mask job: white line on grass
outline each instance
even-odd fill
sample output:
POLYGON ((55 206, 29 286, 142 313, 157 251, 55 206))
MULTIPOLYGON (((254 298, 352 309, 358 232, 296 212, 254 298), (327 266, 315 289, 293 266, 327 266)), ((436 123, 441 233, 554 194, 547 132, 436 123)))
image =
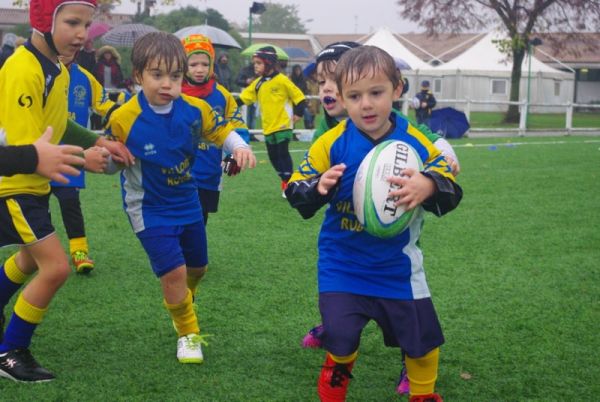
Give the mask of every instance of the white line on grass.
MULTIPOLYGON (((558 145, 567 144, 590 143, 600 143, 600 140, 584 140, 582 141, 552 141, 530 142, 518 142, 496 143, 474 144, 469 143, 467 144, 457 144, 453 145, 453 148, 471 148, 486 147, 495 146, 497 147, 502 146, 506 146, 535 145, 558 145)), ((303 153, 307 151, 307 149, 295 149, 288 152, 293 153, 301 152, 303 153)), ((266 151, 258 150, 253 152, 256 154, 264 154, 268 152, 266 151)))

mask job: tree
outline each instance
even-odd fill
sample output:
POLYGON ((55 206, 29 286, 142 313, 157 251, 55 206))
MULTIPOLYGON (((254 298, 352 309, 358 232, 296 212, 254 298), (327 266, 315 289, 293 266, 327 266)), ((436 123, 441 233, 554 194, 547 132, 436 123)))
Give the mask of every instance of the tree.
MULTIPOLYGON (((508 50, 513 62, 511 80, 510 101, 519 101, 519 87, 522 65, 528 46, 535 33, 546 32, 564 32, 563 41, 570 39, 587 40, 578 32, 600 29, 600 0, 397 0, 402 17, 421 23, 429 34, 444 32, 452 32, 471 31, 480 29, 489 30, 496 25, 501 25, 508 33, 509 41, 501 45, 508 50)), ((517 105, 510 105, 505 120, 511 122, 517 122, 519 117, 517 105)), ((557 40, 549 44, 557 49, 560 45, 557 40)), ((589 48, 597 48, 597 44, 587 42, 589 48)))
MULTIPOLYGON (((267 33, 306 33, 306 28, 303 24, 298 14, 298 5, 284 5, 276 3, 265 3, 266 11, 258 17, 256 16, 252 16, 257 20, 253 22, 253 31, 267 33)), ((246 23, 245 29, 247 29, 247 25, 246 23)))

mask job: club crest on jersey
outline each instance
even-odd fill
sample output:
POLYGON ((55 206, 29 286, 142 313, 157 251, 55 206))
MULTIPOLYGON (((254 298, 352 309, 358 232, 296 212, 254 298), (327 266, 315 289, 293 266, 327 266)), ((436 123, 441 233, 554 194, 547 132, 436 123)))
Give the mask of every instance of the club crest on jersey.
POLYGON ((82 85, 76 85, 74 89, 73 90, 74 102, 76 106, 85 106, 85 100, 87 96, 87 92, 86 88, 82 85))

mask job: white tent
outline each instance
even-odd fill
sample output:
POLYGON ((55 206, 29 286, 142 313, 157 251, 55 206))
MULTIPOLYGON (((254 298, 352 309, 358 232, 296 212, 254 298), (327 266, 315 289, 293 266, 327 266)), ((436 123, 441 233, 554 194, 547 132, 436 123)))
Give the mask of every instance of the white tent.
POLYGON ((407 63, 411 68, 413 70, 417 70, 425 68, 427 69, 431 68, 431 66, 415 55, 400 42, 388 28, 381 28, 373 34, 364 44, 378 47, 384 50, 396 59, 397 58, 401 59, 407 63))
MULTIPOLYGON (((432 89, 436 97, 442 99, 459 99, 508 101, 510 96, 510 89, 512 62, 507 55, 501 52, 494 41, 502 37, 493 32, 486 35, 477 43, 451 61, 419 72, 418 80, 429 79, 432 83, 432 89)), ((523 60, 520 87, 520 100, 527 99, 527 87, 530 86, 530 103, 538 104, 557 105, 573 100, 574 77, 572 73, 567 73, 553 68, 532 57, 530 68, 529 55, 523 60), (529 68, 531 72, 531 78, 529 83, 529 68)), ((506 110, 506 105, 489 105, 475 104, 471 110, 506 110)), ((550 106, 544 106, 532 109, 534 111, 557 112, 561 109, 550 106)))

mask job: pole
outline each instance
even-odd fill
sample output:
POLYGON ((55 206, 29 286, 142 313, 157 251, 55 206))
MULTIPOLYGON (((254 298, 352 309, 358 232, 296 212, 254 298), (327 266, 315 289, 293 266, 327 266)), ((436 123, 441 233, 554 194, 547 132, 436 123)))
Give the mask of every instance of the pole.
POLYGON ((528 56, 529 58, 528 65, 527 96, 527 103, 525 109, 526 116, 525 117, 525 128, 527 128, 528 124, 528 117, 530 101, 530 97, 531 75, 531 69, 532 53, 531 55, 532 49, 532 45, 531 41, 528 41, 528 56))
POLYGON ((249 34, 248 37, 249 45, 253 44, 252 43, 252 12, 250 8, 249 17, 249 21, 248 30, 249 34))

